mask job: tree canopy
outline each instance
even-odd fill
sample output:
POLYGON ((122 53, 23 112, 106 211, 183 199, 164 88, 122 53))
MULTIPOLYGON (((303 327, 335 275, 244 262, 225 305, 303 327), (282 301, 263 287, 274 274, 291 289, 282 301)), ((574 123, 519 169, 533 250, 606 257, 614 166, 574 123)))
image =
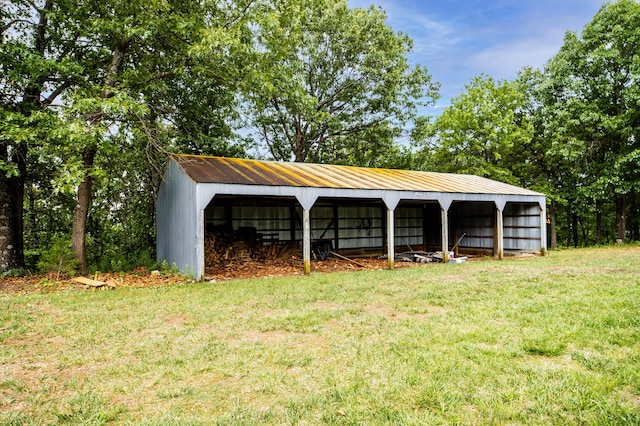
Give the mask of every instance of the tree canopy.
POLYGON ((269 13, 262 16, 254 35, 257 52, 254 67, 245 85, 247 112, 261 142, 265 144, 271 157, 278 160, 304 162, 359 163, 373 161, 392 147, 394 139, 414 115, 417 105, 431 102, 436 98, 438 88, 424 67, 409 65, 406 57, 413 44, 408 36, 394 32, 385 22, 385 13, 379 8, 349 8, 345 0, 313 0, 305 2, 291 1, 275 1, 270 4, 269 13))
POLYGON ((523 110, 525 99, 524 92, 517 81, 513 82, 504 81, 496 82, 490 76, 482 75, 473 79, 465 88, 465 92, 452 100, 451 105, 432 123, 426 123, 433 128, 426 135, 437 140, 437 145, 431 147, 429 161, 423 168, 434 169, 445 172, 473 174, 515 184, 519 183, 517 178, 510 169, 508 160, 515 148, 528 142, 533 135, 533 128, 523 110))
POLYGON ((616 213, 616 237, 622 240, 626 240, 627 206, 630 196, 635 197, 640 187, 640 143, 638 131, 640 127, 640 47, 640 4, 634 0, 621 0, 603 6, 581 33, 568 32, 559 53, 545 67, 547 78, 544 101, 547 133, 552 139, 548 154, 564 165, 565 174, 573 187, 565 200, 577 209, 580 204, 589 204, 598 211, 603 203, 614 200, 616 213))

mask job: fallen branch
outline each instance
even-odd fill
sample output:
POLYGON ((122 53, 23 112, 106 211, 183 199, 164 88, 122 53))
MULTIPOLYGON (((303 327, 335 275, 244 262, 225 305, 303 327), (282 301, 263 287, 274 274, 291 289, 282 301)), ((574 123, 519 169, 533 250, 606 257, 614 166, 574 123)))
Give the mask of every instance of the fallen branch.
POLYGON ((359 266, 363 268, 367 268, 367 266, 363 264, 351 259, 341 255, 332 251, 329 252, 329 253, 339 258, 347 261, 359 266))

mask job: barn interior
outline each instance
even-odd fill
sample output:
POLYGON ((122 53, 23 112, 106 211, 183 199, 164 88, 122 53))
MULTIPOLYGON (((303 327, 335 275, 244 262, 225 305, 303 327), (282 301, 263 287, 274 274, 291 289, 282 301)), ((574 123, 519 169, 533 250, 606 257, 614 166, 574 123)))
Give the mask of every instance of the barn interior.
MULTIPOLYGON (((230 261, 255 260, 283 260, 293 257, 301 258, 303 235, 303 210, 295 197, 216 195, 204 211, 205 241, 205 269, 210 270, 230 261)), ((324 198, 319 197, 310 211, 311 261, 321 261, 334 254, 350 258, 377 257, 387 255, 387 208, 381 199, 324 198)), ((448 212, 448 247, 457 256, 496 255, 497 246, 497 214, 494 202, 463 201, 453 202, 448 212)), ((431 253, 442 250, 442 224, 440 204, 436 201, 407 201, 399 202, 394 213, 394 245, 396 254, 411 252, 431 253)), ((506 255, 527 251, 535 251, 540 239, 540 211, 537 203, 518 203, 508 202, 503 212, 504 248, 506 255)))

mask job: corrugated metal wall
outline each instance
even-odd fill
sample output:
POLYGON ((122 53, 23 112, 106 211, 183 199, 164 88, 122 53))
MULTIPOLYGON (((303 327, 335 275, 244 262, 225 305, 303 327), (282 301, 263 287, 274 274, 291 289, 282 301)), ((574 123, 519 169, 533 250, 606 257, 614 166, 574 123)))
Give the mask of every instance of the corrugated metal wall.
POLYGON ((197 206, 196 185, 189 177, 179 170, 175 162, 170 162, 158 195, 156 206, 157 234, 157 256, 160 261, 168 259, 171 264, 175 264, 182 271, 197 276, 200 272, 201 267, 197 251, 200 222, 198 210, 193 207, 197 206))
POLYGON ((541 229, 540 208, 537 203, 507 203, 503 213, 504 231, 504 246, 506 250, 540 250, 541 246, 541 229))
POLYGON ((455 202, 451 207, 449 211, 450 217, 450 246, 453 246, 462 235, 465 234, 463 239, 459 242, 459 248, 488 249, 494 250, 494 235, 496 212, 496 208, 494 202, 455 202))
MULTIPOLYGON (((207 227, 230 227, 234 232, 243 227, 253 227, 261 235, 264 242, 275 241, 302 241, 302 210, 300 206, 292 204, 264 203, 258 200, 252 201, 239 197, 234 199, 216 200, 205 210, 205 222, 207 227)), ((347 206, 321 204, 312 208, 310 213, 311 227, 311 240, 331 240, 335 249, 382 248, 384 244, 385 226, 384 212, 381 205, 353 205, 347 206), (338 219, 334 221, 334 214, 338 219), (336 241, 336 230, 338 237, 336 241)), ((409 231, 414 234, 419 230, 409 231)))
POLYGON ((404 252, 410 246, 423 246, 424 239, 423 210, 423 206, 399 206, 395 211, 395 246, 403 248, 404 252))
POLYGON ((352 206, 348 207, 338 206, 339 242, 339 249, 369 248, 381 248, 384 244, 384 221, 382 208, 378 206, 352 206))
POLYGON ((230 205, 214 205, 207 208, 205 212, 205 223, 207 228, 214 227, 228 227, 233 230, 237 231, 242 228, 255 228, 264 242, 279 241, 302 240, 302 231, 299 219, 302 215, 301 208, 288 205, 266 205, 262 206, 252 205, 230 205), (293 238, 291 232, 292 222, 292 217, 295 222, 293 238))
MULTIPOLYGON (((466 234, 459 244, 460 248, 480 249, 493 250, 496 219, 496 205, 492 202, 455 202, 449 211, 450 217, 450 242, 453 246, 462 235, 466 234)), ((540 250, 541 243, 540 218, 540 209, 537 203, 520 203, 508 202, 503 210, 504 250, 540 250)))

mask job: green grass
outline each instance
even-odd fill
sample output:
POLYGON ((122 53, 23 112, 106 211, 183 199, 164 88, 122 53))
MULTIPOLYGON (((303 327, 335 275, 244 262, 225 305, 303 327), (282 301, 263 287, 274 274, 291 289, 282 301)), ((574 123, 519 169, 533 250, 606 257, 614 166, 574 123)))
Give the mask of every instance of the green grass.
POLYGON ((336 424, 340 425, 505 424, 640 424, 640 247, 553 251, 548 257, 523 260, 479 261, 456 265, 435 264, 392 271, 371 271, 183 285, 162 288, 64 292, 0 296, 0 425, 189 425, 336 424))

